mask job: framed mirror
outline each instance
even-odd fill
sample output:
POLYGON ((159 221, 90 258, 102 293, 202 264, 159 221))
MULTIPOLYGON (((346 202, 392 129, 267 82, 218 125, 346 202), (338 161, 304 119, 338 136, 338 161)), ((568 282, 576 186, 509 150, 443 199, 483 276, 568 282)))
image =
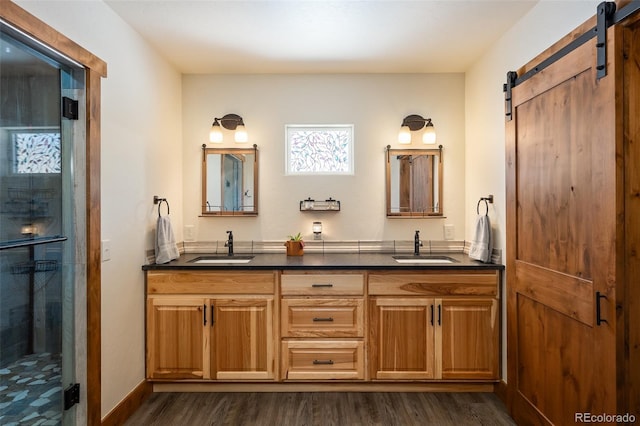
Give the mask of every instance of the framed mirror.
POLYGON ((208 148, 203 144, 202 175, 202 216, 257 216, 258 212, 258 154, 257 145, 253 145, 253 148, 208 148))
POLYGON ((387 217, 396 218, 420 218, 439 217, 443 216, 442 195, 443 170, 442 151, 442 144, 436 149, 392 149, 388 146, 386 151, 386 197, 387 217))

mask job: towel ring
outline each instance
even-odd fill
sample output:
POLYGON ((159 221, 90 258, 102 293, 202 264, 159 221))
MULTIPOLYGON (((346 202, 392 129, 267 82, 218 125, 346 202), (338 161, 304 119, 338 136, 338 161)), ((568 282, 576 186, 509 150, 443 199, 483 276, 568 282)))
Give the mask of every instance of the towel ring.
POLYGON ((170 207, 168 201, 165 199, 159 199, 158 204, 158 216, 161 217, 161 207, 163 202, 166 203, 167 207, 167 215, 171 214, 170 213, 170 207))
POLYGON ((489 207, 488 206, 488 201, 484 198, 482 198, 478 201, 477 206, 477 214, 480 215, 479 210, 480 212, 480 204, 483 200, 485 203, 486 210, 484 215, 487 216, 488 214, 489 207))

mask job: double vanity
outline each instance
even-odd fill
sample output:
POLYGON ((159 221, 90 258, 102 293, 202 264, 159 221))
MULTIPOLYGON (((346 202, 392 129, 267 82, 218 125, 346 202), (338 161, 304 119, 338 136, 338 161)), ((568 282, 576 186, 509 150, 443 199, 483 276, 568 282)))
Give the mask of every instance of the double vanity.
POLYGON ((231 386, 246 390, 276 389, 337 390, 412 389, 491 390, 500 377, 500 277, 504 266, 477 262, 461 252, 423 255, 378 253, 324 253, 287 256, 282 253, 220 255, 186 254, 168 264, 143 266, 146 276, 146 374, 156 390, 213 390, 231 386))
MULTIPOLYGON (((212 254, 194 252, 203 246, 196 244, 178 259, 166 264, 144 266, 146 277, 146 376, 156 390, 259 389, 351 390, 408 389, 491 390, 500 377, 500 284, 503 265, 478 263, 459 250, 451 249, 453 241, 431 242, 422 255, 418 230, 411 245, 401 241, 367 242, 310 241, 303 256, 285 256, 281 242, 274 246, 268 241, 235 246, 231 231, 227 241, 214 243, 212 254)), ((387 218, 443 218, 443 146, 426 149, 393 149, 385 147, 387 218)), ((258 145, 248 149, 202 147, 202 217, 245 217, 258 215, 258 145)), ((310 198, 300 205, 301 212, 310 210, 315 201, 310 198)), ((339 202, 329 199, 332 203, 331 215, 340 211, 339 202)))

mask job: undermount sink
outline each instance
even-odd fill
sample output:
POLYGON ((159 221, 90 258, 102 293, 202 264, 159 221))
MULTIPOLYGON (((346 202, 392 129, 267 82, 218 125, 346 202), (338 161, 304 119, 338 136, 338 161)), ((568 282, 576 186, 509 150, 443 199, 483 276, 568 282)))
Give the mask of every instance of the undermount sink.
POLYGON ((204 264, 222 264, 237 263, 241 264, 248 263, 255 257, 251 256, 238 255, 240 256, 232 255, 233 256, 225 255, 216 255, 214 256, 201 256, 189 261, 189 263, 204 264))
POLYGON ((406 255, 404 256, 393 256, 393 259, 398 263, 423 264, 440 264, 457 263, 458 261, 452 258, 447 256, 437 255, 406 255))

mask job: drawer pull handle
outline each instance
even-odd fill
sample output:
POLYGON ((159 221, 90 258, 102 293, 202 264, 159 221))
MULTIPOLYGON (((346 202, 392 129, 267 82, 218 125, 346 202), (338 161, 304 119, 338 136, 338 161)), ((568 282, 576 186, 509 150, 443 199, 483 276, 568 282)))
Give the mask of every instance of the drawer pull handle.
POLYGON ((325 317, 327 318, 319 317, 314 317, 313 320, 313 322, 332 322, 335 320, 331 317, 325 317))
POLYGON ((317 283, 319 284, 312 284, 312 287, 317 288, 329 288, 333 287, 333 284, 327 283, 329 284, 321 284, 317 283))
POLYGON ((313 364, 316 365, 332 365, 335 363, 331 360, 313 360, 313 364))

